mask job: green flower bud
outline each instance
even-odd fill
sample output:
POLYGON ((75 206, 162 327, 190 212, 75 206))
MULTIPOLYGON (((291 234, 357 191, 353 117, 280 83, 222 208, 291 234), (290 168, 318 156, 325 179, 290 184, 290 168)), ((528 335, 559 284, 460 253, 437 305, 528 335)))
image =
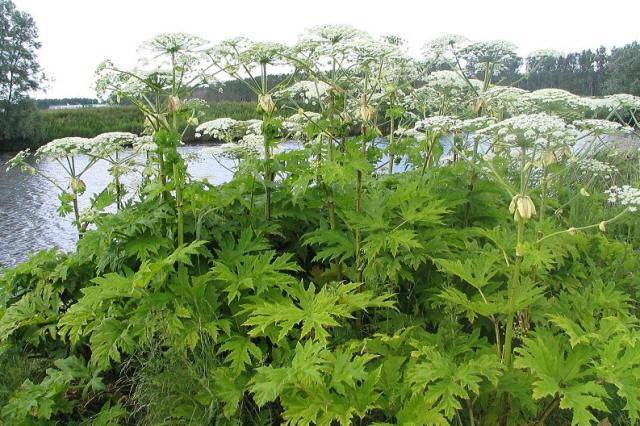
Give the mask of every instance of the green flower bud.
POLYGON ((84 193, 86 189, 86 185, 81 179, 77 178, 71 178, 70 185, 74 193, 79 194, 81 194, 80 195, 84 193))

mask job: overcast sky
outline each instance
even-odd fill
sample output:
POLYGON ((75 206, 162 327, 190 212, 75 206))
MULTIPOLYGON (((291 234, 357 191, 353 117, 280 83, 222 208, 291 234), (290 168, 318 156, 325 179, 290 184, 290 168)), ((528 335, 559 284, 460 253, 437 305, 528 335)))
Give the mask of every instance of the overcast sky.
POLYGON ((17 7, 32 14, 38 26, 42 45, 40 53, 41 63, 50 79, 46 93, 36 93, 37 97, 95 97, 92 87, 95 67, 106 57, 121 65, 132 65, 135 61, 136 48, 142 42, 162 32, 190 32, 212 41, 240 35, 256 40, 291 42, 306 28, 316 25, 331 23, 349 24, 376 35, 397 34, 407 39, 416 51, 426 41, 443 34, 461 34, 475 40, 504 39, 515 43, 523 54, 541 48, 553 48, 564 52, 588 48, 620 46, 640 38, 640 1, 628 0, 609 2, 586 0, 450 0, 438 1, 416 0, 314 0, 255 1, 231 0, 14 0, 17 7))

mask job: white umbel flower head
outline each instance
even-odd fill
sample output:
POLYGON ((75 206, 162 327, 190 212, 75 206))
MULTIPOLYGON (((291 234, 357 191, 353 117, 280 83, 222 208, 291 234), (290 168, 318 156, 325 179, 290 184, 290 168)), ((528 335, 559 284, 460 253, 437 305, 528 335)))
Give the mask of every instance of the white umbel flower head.
POLYGON ((235 130, 238 124, 237 120, 230 118, 224 117, 205 122, 198 126, 195 131, 198 136, 206 135, 215 139, 225 141, 229 141, 233 138, 235 130))
POLYGON ((93 138, 90 143, 90 149, 89 153, 94 156, 103 158, 111 155, 123 149, 127 146, 132 145, 137 138, 136 134, 125 132, 108 132, 99 135, 93 138))
POLYGON ((422 52, 427 63, 435 65, 447 64, 455 62, 456 57, 459 53, 470 41, 465 37, 460 35, 448 34, 450 35, 444 35, 430 41, 423 46, 422 52))
POLYGON ((498 71, 517 58, 517 49, 515 45, 509 42, 502 40, 490 40, 492 41, 475 42, 468 45, 461 50, 461 53, 467 62, 478 64, 483 64, 490 63, 494 65, 494 70, 498 71))
POLYGON ((286 132, 286 134, 298 140, 306 138, 305 130, 309 124, 318 122, 322 118, 321 114, 309 111, 304 111, 292 115, 283 122, 283 126, 286 132))
POLYGON ((529 92, 523 89, 507 86, 495 86, 488 89, 481 94, 483 100, 490 110, 507 114, 508 115, 515 115, 530 112, 532 109, 532 104, 528 97, 529 92))
POLYGON ((558 117, 544 113, 526 114, 516 116, 502 121, 483 129, 479 129, 478 133, 485 134, 494 134, 497 138, 497 142, 505 142, 509 145, 529 145, 533 144, 540 145, 541 148, 548 148, 557 145, 571 145, 575 142, 576 136, 574 128, 566 124, 565 121, 558 117))
POLYGON ((620 132, 624 129, 621 124, 612 121, 599 119, 585 119, 583 120, 577 120, 572 123, 574 126, 580 130, 599 135, 608 135, 615 134, 620 132))
POLYGON ((496 119, 493 117, 483 116, 479 117, 463 120, 458 123, 452 130, 468 133, 473 132, 485 128, 496 123, 496 119))
POLYGON ((609 164, 592 158, 582 159, 577 162, 577 166, 581 173, 588 176, 596 176, 603 177, 606 179, 610 179, 619 171, 616 167, 609 164))
POLYGON ((418 121, 415 125, 415 130, 425 132, 429 132, 442 135, 450 133, 452 130, 456 129, 460 126, 460 122, 457 118, 450 116, 434 116, 418 121))
POLYGON ((276 96, 283 97, 291 97, 300 99, 304 104, 308 104, 324 100, 327 96, 331 87, 330 85, 322 81, 314 81, 302 80, 304 81, 299 81, 284 89, 276 93, 276 96))
POLYGON ((466 90, 469 89, 469 85, 463 77, 458 72, 444 70, 442 71, 436 71, 430 74, 426 78, 426 85, 431 88, 441 93, 457 94, 466 90))
POLYGON ((134 151, 141 152, 147 152, 156 151, 158 147, 153 138, 153 136, 147 135, 142 136, 138 136, 134 141, 132 146, 134 151))
POLYGON ((629 212, 637 212, 640 205, 640 189, 626 185, 621 186, 613 186, 605 192, 608 196, 608 199, 611 204, 619 205, 627 208, 629 212))
POLYGON ((35 153, 37 157, 45 157, 60 158, 88 153, 91 147, 92 140, 87 138, 77 137, 66 137, 64 138, 56 139, 39 148, 35 153))

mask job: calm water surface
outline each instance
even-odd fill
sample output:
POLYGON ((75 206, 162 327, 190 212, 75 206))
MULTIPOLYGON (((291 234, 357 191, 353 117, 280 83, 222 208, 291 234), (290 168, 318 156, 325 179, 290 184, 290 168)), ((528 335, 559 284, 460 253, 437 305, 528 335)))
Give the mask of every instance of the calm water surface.
MULTIPOLYGON (((16 169, 7 172, 5 164, 14 154, 0 152, 0 265, 11 266, 27 259, 30 252, 55 246, 68 251, 73 250, 77 239, 77 233, 72 222, 72 215, 61 218, 56 211, 59 205, 58 196, 59 192, 55 186, 42 177, 22 172, 16 169)), ((212 145, 191 145, 181 147, 180 151, 188 158, 200 153, 199 158, 188 160, 188 170, 193 178, 206 179, 212 183, 222 183, 231 179, 232 173, 226 169, 209 153, 203 153, 203 149, 212 145)), ((91 195, 98 193, 111 181, 107 162, 99 161, 81 177, 87 186, 87 190, 80 199, 80 209, 88 207, 91 195)), ((49 176, 55 177, 60 183, 68 180, 61 166, 54 161, 46 160, 36 166, 49 176)), ((135 187, 140 174, 127 176, 122 182, 129 187, 135 187)), ((87 158, 78 158, 77 162, 86 164, 87 158)), ((225 159, 217 158, 224 164, 225 159)))

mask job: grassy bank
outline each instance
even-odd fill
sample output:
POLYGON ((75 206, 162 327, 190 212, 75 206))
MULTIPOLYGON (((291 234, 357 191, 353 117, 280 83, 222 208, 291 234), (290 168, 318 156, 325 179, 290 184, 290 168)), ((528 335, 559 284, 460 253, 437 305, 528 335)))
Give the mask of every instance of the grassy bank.
MULTIPOLYGON (((113 107, 72 109, 60 110, 42 110, 43 122, 43 143, 59 138, 71 136, 90 137, 109 131, 122 131, 136 133, 141 133, 143 129, 143 114, 135 108, 130 106, 115 106, 113 107)), ((211 104, 206 111, 202 121, 223 117, 229 117, 239 120, 245 120, 258 117, 254 103, 246 102, 216 102, 211 104)), ((193 129, 189 129, 185 135, 187 142, 193 138, 193 129)))

